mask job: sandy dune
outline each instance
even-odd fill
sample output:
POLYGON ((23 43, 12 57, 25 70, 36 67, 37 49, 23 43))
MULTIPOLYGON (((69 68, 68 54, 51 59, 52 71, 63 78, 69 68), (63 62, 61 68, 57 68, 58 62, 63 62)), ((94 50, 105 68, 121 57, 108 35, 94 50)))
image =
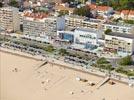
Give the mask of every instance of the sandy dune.
POLYGON ((134 88, 131 88, 126 85, 120 83, 116 83, 115 85, 106 84, 101 87, 100 89, 96 89, 96 85, 92 87, 87 85, 88 82, 80 82, 75 79, 77 76, 88 79, 88 81, 92 81, 96 83, 96 84, 103 80, 102 78, 78 72, 61 67, 49 64, 46 65, 37 70, 35 70, 37 66, 35 66, 42 62, 38 61, 21 57, 1 52, 0 53, 0 94, 1 92, 0 100, 55 100, 101 100, 105 97, 105 100, 134 100, 134 88), (74 92, 74 94, 70 94, 70 92, 74 92), (17 71, 15 71, 15 68, 17 68, 17 71))

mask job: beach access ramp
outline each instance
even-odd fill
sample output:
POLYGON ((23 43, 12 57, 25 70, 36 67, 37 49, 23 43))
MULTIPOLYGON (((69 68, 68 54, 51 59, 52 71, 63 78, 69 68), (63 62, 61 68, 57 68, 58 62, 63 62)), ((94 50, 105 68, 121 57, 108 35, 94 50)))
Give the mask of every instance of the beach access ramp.
POLYGON ((35 68, 35 70, 37 70, 48 63, 47 61, 43 61, 34 66, 35 68))
POLYGON ((101 82, 98 83, 97 88, 98 89, 108 81, 110 80, 110 77, 108 77, 104 78, 101 82))

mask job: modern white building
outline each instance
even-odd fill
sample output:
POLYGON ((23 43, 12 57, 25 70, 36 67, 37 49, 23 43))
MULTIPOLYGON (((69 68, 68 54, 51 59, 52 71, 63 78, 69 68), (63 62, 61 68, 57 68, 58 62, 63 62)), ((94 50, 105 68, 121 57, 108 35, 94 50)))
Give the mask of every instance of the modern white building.
POLYGON ((121 56, 125 56, 130 55, 134 53, 134 34, 126 34, 114 32, 112 32, 105 35, 105 46, 104 50, 110 52, 116 53, 121 56))
POLYGON ((16 31, 20 30, 20 21, 19 12, 18 8, 10 7, 4 7, 0 8, 0 27, 4 30, 11 32, 12 31, 16 31))
POLYGON ((133 25, 129 24, 120 23, 116 24, 112 23, 103 23, 102 25, 102 29, 105 30, 110 29, 113 31, 111 32, 116 32, 130 34, 134 34, 134 31, 132 31, 134 27, 133 25))
POLYGON ((86 29, 82 28, 84 29, 77 28, 74 32, 74 43, 79 44, 88 44, 86 43, 93 45, 98 45, 98 39, 101 38, 102 38, 102 33, 100 31, 92 29, 86 29))

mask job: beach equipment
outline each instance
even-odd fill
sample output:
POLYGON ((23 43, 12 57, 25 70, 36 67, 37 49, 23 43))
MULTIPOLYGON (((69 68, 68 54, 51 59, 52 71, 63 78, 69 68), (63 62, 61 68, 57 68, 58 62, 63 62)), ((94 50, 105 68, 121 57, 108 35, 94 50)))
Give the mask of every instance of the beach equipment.
POLYGON ((70 91, 69 94, 73 95, 75 93, 72 91, 70 91))

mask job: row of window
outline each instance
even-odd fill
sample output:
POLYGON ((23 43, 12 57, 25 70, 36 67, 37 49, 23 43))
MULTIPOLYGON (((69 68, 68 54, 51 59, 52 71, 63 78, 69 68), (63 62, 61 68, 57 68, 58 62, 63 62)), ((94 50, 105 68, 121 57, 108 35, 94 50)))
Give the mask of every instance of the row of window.
POLYGON ((93 39, 95 39, 97 38, 90 35, 80 35, 80 37, 93 39))

